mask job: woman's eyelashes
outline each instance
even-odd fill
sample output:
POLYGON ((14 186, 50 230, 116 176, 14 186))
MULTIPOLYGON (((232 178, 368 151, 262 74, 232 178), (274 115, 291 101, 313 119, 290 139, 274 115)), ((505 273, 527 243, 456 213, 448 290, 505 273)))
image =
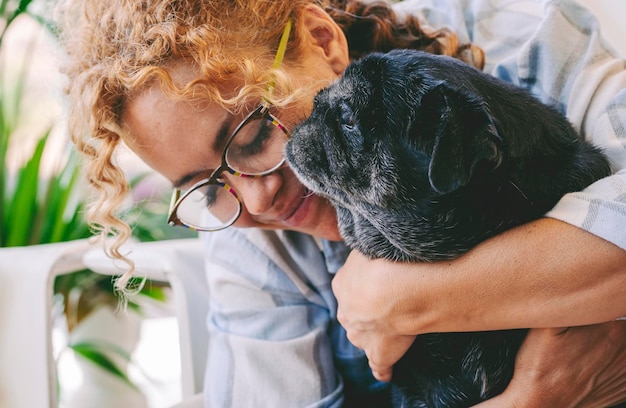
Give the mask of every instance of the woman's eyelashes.
POLYGON ((243 159, 262 154, 267 140, 269 139, 272 132, 277 130, 268 120, 260 120, 248 125, 238 133, 229 148, 229 156, 235 157, 243 159))

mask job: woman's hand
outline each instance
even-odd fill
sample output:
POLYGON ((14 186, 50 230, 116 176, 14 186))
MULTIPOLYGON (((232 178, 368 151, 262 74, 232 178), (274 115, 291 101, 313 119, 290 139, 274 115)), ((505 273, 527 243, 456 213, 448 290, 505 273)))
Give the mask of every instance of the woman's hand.
POLYGON ((347 332, 348 339, 356 346, 364 350, 369 360, 374 376, 381 381, 389 381, 391 377, 391 368, 409 348, 415 336, 405 335, 400 330, 401 325, 399 321, 408 313, 397 300, 401 299, 402 295, 396 291, 402 286, 393 281, 402 277, 402 271, 391 271, 386 261, 380 260, 370 260, 357 251, 353 251, 342 269, 338 271, 332 282, 333 290, 338 300, 338 319, 347 332))
POLYGON ((610 407, 626 400, 626 321, 616 321, 608 323, 564 329, 532 329, 517 356, 513 379, 503 394, 476 406, 480 408, 501 407, 574 407, 581 408, 610 407))
POLYGON ((430 263, 400 263, 383 260, 371 260, 354 250, 333 281, 333 289, 338 301, 338 319, 345 328, 351 341, 366 352, 376 377, 387 382, 391 378, 391 367, 407 350, 416 334, 435 332, 497 330, 528 327, 560 327, 586 325, 610 320, 626 315, 626 251, 575 227, 553 219, 542 219, 508 231, 484 242, 456 260, 430 263))

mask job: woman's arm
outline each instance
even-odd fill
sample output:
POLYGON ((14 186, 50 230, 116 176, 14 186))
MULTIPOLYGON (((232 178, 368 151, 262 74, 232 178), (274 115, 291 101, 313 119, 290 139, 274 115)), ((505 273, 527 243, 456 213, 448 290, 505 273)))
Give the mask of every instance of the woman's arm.
POLYGON ((546 407, 581 408, 610 407, 626 400, 626 321, 616 321, 597 325, 585 326, 566 329, 532 329, 517 356, 515 373, 511 382, 503 394, 476 406, 478 408, 521 407, 537 408, 546 407), (566 371, 558 367, 567 367, 566 371))
POLYGON ((425 264, 403 264, 380 260, 369 260, 355 251, 333 280, 333 289, 339 304, 338 317, 354 344, 366 351, 372 367, 379 379, 389 380, 392 366, 406 351, 415 335, 429 332, 472 331, 517 328, 575 326, 609 321, 626 315, 626 251, 592 234, 560 221, 546 218, 515 228, 484 242, 457 260, 425 264))
MULTIPOLYGON (((558 327, 608 321, 626 313, 626 232, 626 170, 595 184, 584 192, 567 195, 546 218, 515 229, 485 242, 458 260, 425 265, 403 265, 380 261, 369 261, 355 252, 334 280, 334 288, 339 301, 339 318, 348 330, 349 338, 365 349, 379 378, 389 379, 391 366, 404 353, 414 334, 435 331, 504 329, 514 327, 558 327)), ((551 2, 541 15, 537 13, 538 2, 513 2, 515 10, 483 0, 471 0, 472 7, 464 10, 467 18, 452 19, 462 29, 465 21, 471 41, 485 47, 490 72, 501 78, 526 87, 546 102, 554 103, 564 111, 577 129, 606 152, 616 169, 626 169, 626 72, 624 61, 616 58, 605 48, 594 18, 568 1, 551 2), (522 19, 525 9, 537 24, 526 24, 527 30, 510 29, 522 19), (475 18, 476 9, 482 18, 475 18)), ((407 5, 429 4, 433 2, 415 0, 407 5)), ((458 6, 462 2, 450 1, 458 6)))

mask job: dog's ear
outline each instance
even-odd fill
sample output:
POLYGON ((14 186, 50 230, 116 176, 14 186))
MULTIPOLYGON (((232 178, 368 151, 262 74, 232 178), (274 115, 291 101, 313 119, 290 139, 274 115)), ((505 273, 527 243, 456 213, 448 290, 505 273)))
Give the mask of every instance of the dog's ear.
POLYGON ((499 163, 500 157, 499 143, 500 139, 490 113, 482 100, 464 91, 453 89, 442 82, 431 90, 423 97, 421 105, 422 109, 426 109, 433 124, 435 133, 434 143, 429 166, 429 180, 431 185, 437 192, 447 194, 467 184, 470 180, 478 163, 482 161, 488 161, 494 163, 494 168, 499 163))

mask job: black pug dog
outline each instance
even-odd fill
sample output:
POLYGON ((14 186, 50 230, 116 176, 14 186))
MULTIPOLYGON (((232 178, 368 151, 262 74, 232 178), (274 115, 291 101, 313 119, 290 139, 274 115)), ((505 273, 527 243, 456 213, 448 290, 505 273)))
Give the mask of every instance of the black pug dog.
MULTIPOLYGON (((457 257, 482 241, 507 229, 540 217, 566 193, 580 190, 597 180, 610 174, 610 165, 603 154, 581 138, 557 110, 540 102, 528 92, 483 73, 455 59, 416 51, 398 50, 385 54, 375 53, 351 64, 340 79, 317 95, 311 116, 295 129, 286 147, 286 158, 300 180, 315 193, 329 198, 336 208, 340 230, 347 244, 372 258, 387 258, 399 261, 435 261, 457 257)), ((407 354, 396 364, 392 381, 395 405, 405 407, 467 407, 501 393, 512 378, 515 356, 528 330, 515 330, 468 333, 437 333, 418 336, 407 354)))

